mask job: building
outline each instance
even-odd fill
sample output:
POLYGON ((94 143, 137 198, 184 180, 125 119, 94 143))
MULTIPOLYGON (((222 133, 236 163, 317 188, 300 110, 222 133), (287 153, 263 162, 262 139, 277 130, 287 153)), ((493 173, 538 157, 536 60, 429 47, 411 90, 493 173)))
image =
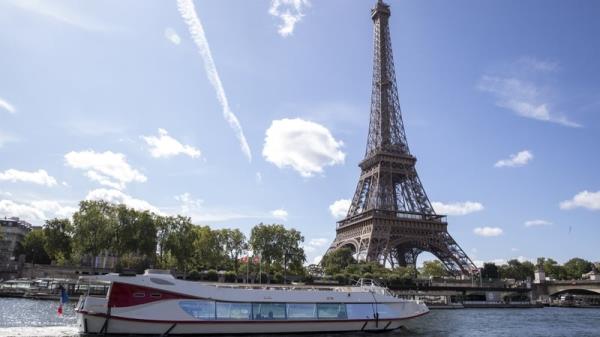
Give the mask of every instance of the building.
POLYGON ((12 217, 8 218, 4 217, 4 219, 0 218, 0 266, 4 266, 13 260, 13 254, 16 247, 33 228, 33 226, 29 223, 16 217, 12 217))

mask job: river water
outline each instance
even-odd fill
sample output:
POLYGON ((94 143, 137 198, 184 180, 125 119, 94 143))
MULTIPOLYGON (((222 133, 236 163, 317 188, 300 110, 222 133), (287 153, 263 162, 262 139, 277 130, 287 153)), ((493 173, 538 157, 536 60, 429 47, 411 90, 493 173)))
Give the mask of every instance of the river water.
MULTIPOLYGON (((372 334, 367 333, 332 335, 327 336, 392 336, 396 337, 405 336, 459 336, 463 337, 478 336, 525 336, 530 337, 541 336, 581 336, 600 337, 600 309, 556 308, 540 308, 536 309, 477 309, 433 310, 429 314, 414 321, 405 329, 392 332, 372 334)), ((76 321, 72 303, 66 306, 62 318, 57 315, 58 302, 52 301, 0 298, 0 337, 11 336, 49 336, 54 337, 77 336, 76 321)))

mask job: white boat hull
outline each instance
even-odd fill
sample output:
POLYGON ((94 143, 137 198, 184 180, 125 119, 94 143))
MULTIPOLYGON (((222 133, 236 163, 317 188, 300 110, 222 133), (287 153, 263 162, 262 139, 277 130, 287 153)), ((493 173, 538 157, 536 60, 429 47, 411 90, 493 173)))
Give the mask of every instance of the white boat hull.
POLYGON ((340 321, 305 321, 301 322, 287 321, 271 321, 265 322, 251 321, 245 322, 233 321, 188 322, 178 323, 123 319, 112 317, 107 321, 106 317, 93 315, 81 314, 79 320, 79 332, 89 334, 120 334, 161 335, 165 334, 182 335, 188 334, 192 335, 237 334, 291 333, 324 332, 380 331, 388 331, 397 329, 406 324, 407 320, 415 317, 399 319, 366 320, 340 321))

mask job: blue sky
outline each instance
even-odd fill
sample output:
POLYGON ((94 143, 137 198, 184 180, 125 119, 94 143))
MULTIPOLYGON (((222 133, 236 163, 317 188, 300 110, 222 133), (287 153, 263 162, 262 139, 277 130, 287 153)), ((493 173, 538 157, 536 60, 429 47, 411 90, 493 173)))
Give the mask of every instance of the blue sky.
MULTIPOLYGON (((82 199, 102 198, 166 214, 188 214, 197 223, 220 227, 238 227, 247 232, 258 222, 280 222, 303 231, 309 263, 318 258, 335 237, 335 223, 354 192, 366 143, 370 98, 372 51, 371 1, 317 0, 231 1, 105 1, 101 2, 2 0, 0 4, 0 181, 0 215, 19 216, 37 225, 52 216, 68 216, 82 199)), ((574 256, 600 261, 596 247, 600 229, 600 160, 598 156, 600 113, 600 51, 596 40, 600 30, 598 2, 530 1, 392 1, 391 28, 399 92, 408 140, 423 183, 438 212, 449 214, 449 231, 474 261, 502 261, 512 258, 531 259, 548 255, 562 262, 574 256)))

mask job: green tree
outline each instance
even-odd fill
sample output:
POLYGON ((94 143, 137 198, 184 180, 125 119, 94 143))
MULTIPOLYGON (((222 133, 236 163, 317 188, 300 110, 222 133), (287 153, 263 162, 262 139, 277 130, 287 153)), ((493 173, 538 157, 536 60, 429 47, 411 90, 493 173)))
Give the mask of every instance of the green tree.
MULTIPOLYGON (((117 219, 114 206, 106 201, 93 201, 88 200, 79 202, 79 210, 73 214, 74 249, 82 256, 87 255, 93 259, 103 251, 112 249, 114 239, 114 230, 117 226, 117 219)), ((91 266, 96 266, 93 262, 91 266)))
POLYGON ((141 212, 138 212, 138 216, 136 224, 136 231, 137 241, 136 245, 138 254, 148 258, 150 262, 154 262, 156 257, 157 241, 157 233, 156 216, 148 211, 141 212))
POLYGON ((194 255, 194 250, 193 252, 195 237, 193 231, 193 225, 190 218, 179 215, 175 217, 168 217, 165 221, 169 222, 169 234, 165 243, 165 249, 174 259, 177 267, 184 272, 184 278, 186 274, 188 266, 191 264, 191 259, 194 255))
POLYGON ((444 266, 439 260, 435 260, 431 261, 424 261, 420 273, 427 277, 441 277, 449 275, 444 266))
POLYGON ((50 258, 44 248, 45 244, 45 238, 43 230, 34 229, 26 235, 21 243, 22 252, 18 252, 26 255, 26 262, 30 262, 34 264, 50 264, 50 258))
POLYGON ((283 254, 280 258, 276 259, 277 264, 284 266, 284 276, 287 276, 288 270, 293 273, 298 274, 304 274, 305 271, 303 265, 306 260, 305 252, 301 246, 304 241, 304 238, 299 231, 292 228, 285 231, 280 242, 283 246, 283 254))
POLYGON ((159 265, 163 268, 167 268, 171 267, 169 260, 170 255, 168 248, 168 241, 172 231, 174 222, 171 217, 161 216, 156 216, 155 221, 157 246, 157 257, 159 265))
POLYGON ((59 263, 64 263, 64 261, 70 259, 72 250, 72 239, 73 227, 70 220, 67 218, 60 219, 56 218, 50 220, 46 220, 43 230, 43 232, 45 239, 44 249, 52 260, 59 263))
POLYGON ((113 252, 120 258, 120 263, 129 268, 134 267, 141 270, 145 269, 154 261, 156 253, 157 237, 156 221, 154 215, 148 211, 140 211, 129 208, 122 204, 115 207, 117 219, 114 230, 114 237, 112 247, 113 252))
POLYGON ((403 280, 412 279, 417 275, 417 272, 414 266, 399 266, 394 268, 391 272, 391 274, 397 276, 398 278, 403 280))
POLYGON ((248 244, 245 235, 238 229, 222 229, 219 233, 219 239, 222 245, 224 250, 228 256, 230 262, 233 266, 233 269, 237 276, 239 270, 239 260, 242 255, 248 250, 248 244))
POLYGON ((357 263, 353 255, 353 251, 347 247, 342 247, 326 254, 322 259, 320 263, 324 271, 329 275, 333 275, 339 273, 344 270, 349 266, 357 263))
POLYGON ((191 262, 193 263, 194 267, 200 270, 213 269, 219 269, 225 260, 225 253, 219 239, 219 231, 214 231, 208 226, 193 226, 192 230, 193 244, 193 253, 191 262))
POLYGON ((481 270, 482 275, 481 275, 483 279, 498 279, 500 276, 499 268, 493 263, 484 263, 482 271, 481 270))
POLYGON ((592 269, 592 262, 579 258, 572 258, 563 265, 566 275, 568 279, 581 279, 582 274, 590 272, 592 269))
POLYGON ((550 258, 541 258, 537 260, 542 263, 544 272, 547 277, 558 280, 562 280, 567 279, 566 271, 563 266, 559 265, 556 261, 550 258))
POLYGON ((306 259, 304 251, 301 247, 304 238, 301 233, 294 229, 286 230, 283 225, 277 224, 267 225, 260 223, 251 230, 250 244, 255 254, 261 254, 261 262, 264 266, 268 276, 274 263, 280 266, 286 261, 289 263, 290 269, 295 272, 303 271, 302 264, 306 259))
POLYGON ((528 278, 533 278, 535 269, 535 267, 532 262, 527 261, 521 262, 515 259, 513 259, 508 261, 506 265, 500 266, 500 274, 501 278, 506 278, 518 280, 525 280, 528 278))

